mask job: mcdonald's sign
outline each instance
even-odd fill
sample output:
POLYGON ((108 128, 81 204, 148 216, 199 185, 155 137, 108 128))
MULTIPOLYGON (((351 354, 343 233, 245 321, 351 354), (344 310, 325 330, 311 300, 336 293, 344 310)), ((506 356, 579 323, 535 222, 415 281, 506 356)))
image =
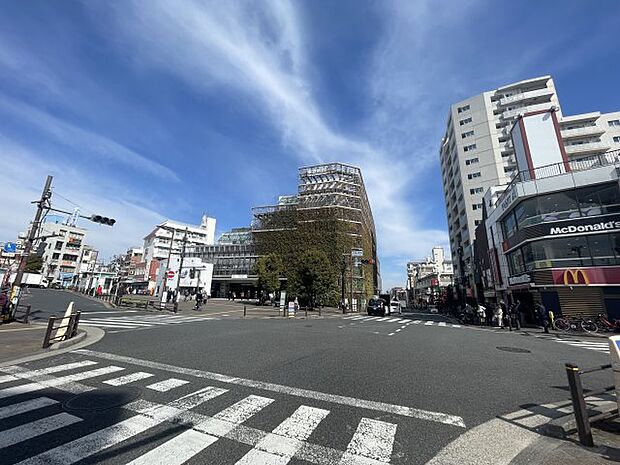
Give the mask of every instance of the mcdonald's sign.
POLYGON ((566 285, 577 285, 581 284, 585 285, 589 285, 590 281, 588 275, 586 271, 582 269, 565 269, 563 275, 563 283, 566 285))

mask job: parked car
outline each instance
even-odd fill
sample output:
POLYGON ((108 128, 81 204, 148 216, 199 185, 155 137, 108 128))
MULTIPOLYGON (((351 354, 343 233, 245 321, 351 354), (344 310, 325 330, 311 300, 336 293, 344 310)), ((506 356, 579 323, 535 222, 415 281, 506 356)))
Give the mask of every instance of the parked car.
POLYGON ((373 298, 368 301, 367 310, 368 315, 385 316, 390 311, 387 307, 386 303, 383 299, 379 298, 373 298))

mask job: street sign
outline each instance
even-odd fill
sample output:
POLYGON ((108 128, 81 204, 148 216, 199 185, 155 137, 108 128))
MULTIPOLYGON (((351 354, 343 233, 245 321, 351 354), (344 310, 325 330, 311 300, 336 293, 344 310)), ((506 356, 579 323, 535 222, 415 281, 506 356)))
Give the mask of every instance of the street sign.
POLYGON ((290 317, 294 317, 295 315, 295 303, 294 301, 290 301, 288 304, 288 316, 290 317))
POLYGON ((173 270, 169 270, 167 273, 167 279, 173 279, 175 275, 175 272, 173 270))
POLYGON ((359 249, 355 249, 351 251, 351 256, 354 257, 362 257, 363 255, 363 250, 359 249))

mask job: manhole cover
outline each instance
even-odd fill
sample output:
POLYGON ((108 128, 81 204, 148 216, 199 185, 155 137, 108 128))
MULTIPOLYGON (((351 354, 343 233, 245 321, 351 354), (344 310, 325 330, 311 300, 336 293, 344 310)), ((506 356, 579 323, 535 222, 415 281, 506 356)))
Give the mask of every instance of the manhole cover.
POLYGON ((100 411, 117 407, 124 405, 139 398, 141 394, 141 389, 134 387, 117 388, 117 387, 95 389, 75 396, 63 404, 64 410, 91 411, 100 411))
POLYGON ((517 353, 531 353, 531 351, 530 350, 516 347, 510 347, 498 346, 497 349, 503 351, 517 353))

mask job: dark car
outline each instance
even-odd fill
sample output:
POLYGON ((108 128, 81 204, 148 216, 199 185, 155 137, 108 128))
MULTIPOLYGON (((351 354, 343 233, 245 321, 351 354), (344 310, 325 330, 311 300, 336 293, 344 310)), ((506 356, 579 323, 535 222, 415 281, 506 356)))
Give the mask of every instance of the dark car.
POLYGON ((367 306, 367 311, 368 315, 372 315, 385 316, 389 309, 387 309, 386 302, 382 299, 370 299, 367 306))

